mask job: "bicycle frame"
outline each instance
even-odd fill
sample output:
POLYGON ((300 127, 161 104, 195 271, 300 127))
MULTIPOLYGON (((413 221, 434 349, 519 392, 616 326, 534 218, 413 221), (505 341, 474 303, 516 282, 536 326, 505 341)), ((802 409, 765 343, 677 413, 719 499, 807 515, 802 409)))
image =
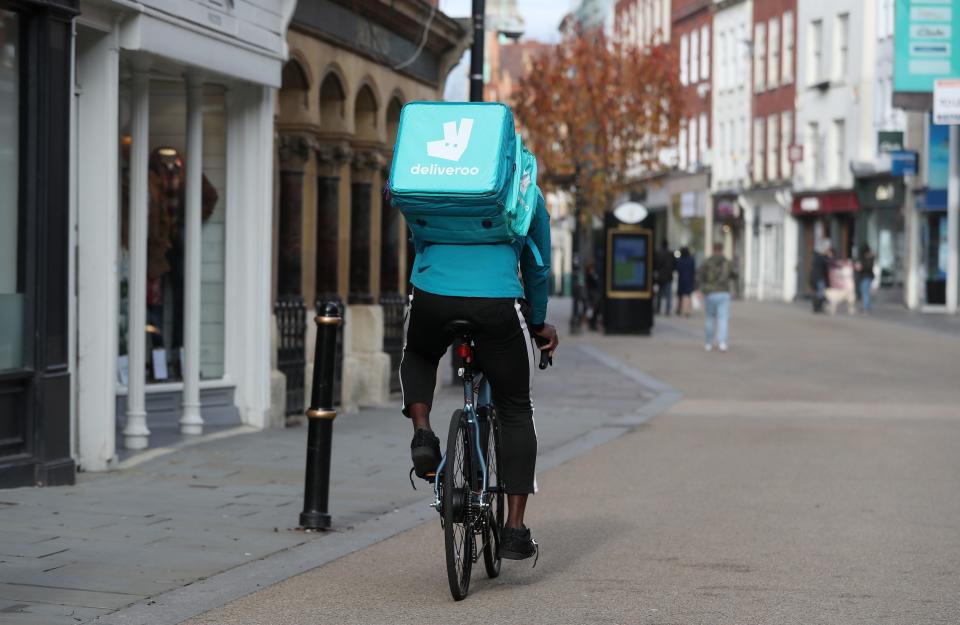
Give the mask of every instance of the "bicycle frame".
MULTIPOLYGON (((489 506, 488 480, 486 461, 480 445, 481 434, 480 427, 480 421, 486 419, 487 411, 477 410, 481 408, 489 408, 492 404, 492 396, 490 384, 482 373, 474 373, 471 362, 465 359, 462 366, 458 369, 458 374, 463 380, 464 404, 463 411, 467 418, 468 423, 472 426, 469 431, 472 444, 473 452, 479 463, 482 477, 482 484, 478 499, 482 510, 489 506)), ((434 485, 435 500, 432 505, 435 509, 440 510, 440 493, 439 489, 440 479, 446 460, 446 454, 444 454, 437 469, 434 485)), ((474 346, 472 338, 464 336, 464 342, 468 344, 472 350, 474 346)))

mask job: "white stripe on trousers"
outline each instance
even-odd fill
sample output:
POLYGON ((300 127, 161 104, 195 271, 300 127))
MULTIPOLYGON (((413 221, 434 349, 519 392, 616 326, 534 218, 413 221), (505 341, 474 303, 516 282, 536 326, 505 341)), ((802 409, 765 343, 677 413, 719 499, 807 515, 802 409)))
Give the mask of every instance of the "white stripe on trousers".
POLYGON ((402 351, 401 360, 398 366, 398 376, 401 388, 401 410, 406 409, 405 395, 403 387, 403 378, 401 374, 403 361, 405 354, 407 343, 407 339, 410 321, 410 317, 412 312, 413 294, 414 292, 411 288, 411 292, 408 297, 408 303, 404 320, 403 334, 404 336, 404 345, 402 351))
MULTIPOLYGON (((533 386, 536 363, 534 352, 534 343, 522 312, 520 302, 516 300, 515 307, 521 328, 526 340, 527 348, 529 379, 529 401, 531 409, 531 419, 534 430, 535 438, 538 439, 534 415, 535 411, 533 395, 533 386)), ((535 473, 534 478, 534 494, 538 493, 538 484, 535 473)))

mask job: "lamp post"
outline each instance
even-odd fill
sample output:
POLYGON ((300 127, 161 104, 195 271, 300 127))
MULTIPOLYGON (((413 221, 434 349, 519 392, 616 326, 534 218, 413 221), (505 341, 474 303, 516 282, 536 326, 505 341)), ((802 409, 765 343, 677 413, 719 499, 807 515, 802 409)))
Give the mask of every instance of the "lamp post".
POLYGON ((485 0, 472 0, 473 40, 471 50, 470 77, 470 102, 483 102, 484 55, 485 15, 485 0))

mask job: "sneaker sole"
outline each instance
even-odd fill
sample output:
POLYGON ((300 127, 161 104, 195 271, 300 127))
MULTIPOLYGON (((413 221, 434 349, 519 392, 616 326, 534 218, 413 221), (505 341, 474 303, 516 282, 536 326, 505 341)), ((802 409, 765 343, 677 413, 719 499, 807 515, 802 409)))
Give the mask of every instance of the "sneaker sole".
POLYGON ((514 560, 521 560, 528 559, 534 556, 536 552, 536 550, 528 554, 506 550, 501 547, 498 554, 500 558, 514 560))
POLYGON ((435 475, 439 462, 431 449, 427 447, 421 447, 413 449, 411 454, 415 472, 417 476, 423 479, 431 478, 435 475))

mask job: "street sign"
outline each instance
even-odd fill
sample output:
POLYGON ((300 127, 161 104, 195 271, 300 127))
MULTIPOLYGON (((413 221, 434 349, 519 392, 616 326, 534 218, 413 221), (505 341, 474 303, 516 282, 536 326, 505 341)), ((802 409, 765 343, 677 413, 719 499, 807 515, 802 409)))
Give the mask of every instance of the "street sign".
POLYGON ((788 147, 788 159, 790 163, 797 163, 802 162, 803 158, 803 144, 793 144, 788 147))
POLYGON ((952 0, 896 0, 894 92, 931 93, 935 79, 960 75, 960 11, 952 0))
POLYGON ((933 119, 935 124, 942 125, 960 125, 960 79, 948 79, 946 80, 935 80, 934 85, 933 108, 933 119))

